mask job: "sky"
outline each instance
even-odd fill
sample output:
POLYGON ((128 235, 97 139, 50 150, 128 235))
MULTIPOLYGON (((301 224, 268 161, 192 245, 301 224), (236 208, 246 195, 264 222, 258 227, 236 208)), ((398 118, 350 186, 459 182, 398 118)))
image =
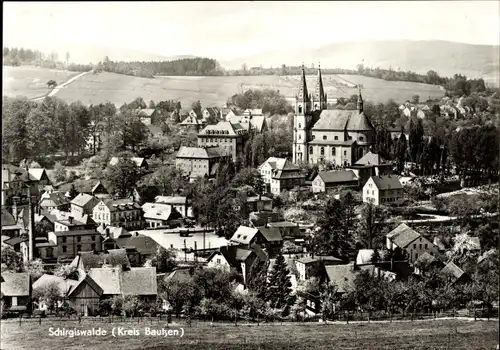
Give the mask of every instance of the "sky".
POLYGON ((306 48, 316 48, 333 43, 368 40, 443 40, 476 44, 500 45, 500 1, 435 1, 381 2, 377 1, 329 2, 218 2, 205 2, 8 2, 3 3, 3 31, 4 45, 44 50, 55 50, 64 45, 103 45, 137 50, 166 56, 191 55, 229 59, 276 50, 283 50, 300 47, 306 48))

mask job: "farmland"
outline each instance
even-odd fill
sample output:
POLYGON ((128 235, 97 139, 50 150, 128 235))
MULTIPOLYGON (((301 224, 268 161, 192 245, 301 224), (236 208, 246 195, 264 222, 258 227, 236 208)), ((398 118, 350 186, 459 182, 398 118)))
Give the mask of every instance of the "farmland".
MULTIPOLYGON (((195 76, 159 77, 152 79, 136 77, 105 72, 96 75, 90 74, 85 75, 58 91, 56 96, 68 102, 81 101, 86 104, 95 104, 109 101, 119 106, 138 97, 143 97, 145 101, 180 100, 184 107, 189 107, 193 101, 200 100, 203 106, 224 104, 230 96, 247 89, 271 89, 278 90, 289 99, 294 97, 299 83, 299 76, 221 76, 199 77, 195 76)), ((348 97, 358 92, 355 84, 362 83, 365 100, 377 103, 385 102, 390 98, 402 103, 417 93, 423 99, 441 97, 445 93, 437 86, 408 82, 395 82, 353 75, 342 76, 330 75, 323 75, 324 85, 329 98, 342 97, 348 97)), ((48 79, 55 79, 59 84, 78 73, 21 67, 15 68, 7 67, 4 95, 10 96, 23 95, 31 98, 38 97, 48 92, 44 84, 48 79)), ((308 75, 307 80, 310 93, 314 93, 317 77, 308 75)))
POLYGON ((61 70, 40 68, 36 67, 26 66, 17 67, 3 66, 3 96, 7 96, 11 97, 22 96, 32 99, 44 96, 50 92, 46 85, 49 80, 54 80, 59 84, 61 84, 80 73, 61 70))
POLYGON ((92 319, 84 320, 81 325, 76 321, 51 321, 44 319, 40 325, 36 322, 24 322, 20 327, 18 322, 2 322, 2 349, 55 349, 60 348, 71 349, 92 348, 129 349, 247 349, 412 349, 494 349, 498 342, 498 323, 494 321, 481 321, 445 320, 385 323, 341 324, 323 325, 315 323, 301 324, 281 324, 242 325, 216 324, 212 326, 205 322, 194 322, 191 328, 181 325, 171 324, 170 329, 177 330, 184 329, 184 336, 156 337, 144 335, 146 326, 155 329, 164 328, 165 322, 150 322, 146 319, 142 322, 109 323, 92 319), (49 336, 49 327, 72 329, 86 329, 100 327, 108 332, 107 336, 79 337, 72 338, 49 336), (140 335, 114 337, 110 334, 114 326, 140 330, 140 335))

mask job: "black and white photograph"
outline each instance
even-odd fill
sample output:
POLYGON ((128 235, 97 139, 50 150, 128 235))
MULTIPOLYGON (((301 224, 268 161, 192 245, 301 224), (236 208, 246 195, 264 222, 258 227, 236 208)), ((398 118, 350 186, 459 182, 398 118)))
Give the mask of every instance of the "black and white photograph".
POLYGON ((266 350, 296 349, 499 350, 500 1, 449 1, 119 1, 3 2, 0 348, 6 350, 99 349, 266 350))

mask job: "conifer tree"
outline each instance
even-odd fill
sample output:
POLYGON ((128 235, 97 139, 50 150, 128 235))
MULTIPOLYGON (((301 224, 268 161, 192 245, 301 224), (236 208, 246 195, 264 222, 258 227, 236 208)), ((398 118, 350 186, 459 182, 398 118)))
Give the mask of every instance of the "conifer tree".
POLYGON ((284 306, 288 303, 290 295, 292 291, 291 287, 292 285, 290 280, 289 271, 285 261, 284 257, 281 252, 280 252, 276 259, 276 261, 269 278, 268 292, 268 296, 270 301, 273 308, 280 308, 284 306))

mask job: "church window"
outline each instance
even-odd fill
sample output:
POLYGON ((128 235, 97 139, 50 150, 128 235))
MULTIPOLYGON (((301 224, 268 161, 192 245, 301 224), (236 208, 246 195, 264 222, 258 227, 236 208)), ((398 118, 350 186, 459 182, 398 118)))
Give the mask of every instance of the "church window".
POLYGON ((299 123, 298 126, 299 129, 301 129, 301 123, 299 123))
POLYGON ((320 153, 323 157, 324 153, 324 147, 321 147, 320 152, 320 153))
POLYGON ((338 140, 338 136, 336 136, 335 135, 334 140, 338 140))
POLYGON ((336 155, 336 151, 335 147, 332 147, 332 156, 335 156, 336 155))
POLYGON ((327 136, 325 134, 323 137, 323 140, 327 140, 327 136))
POLYGON ((316 139, 315 138, 315 135, 312 135, 312 140, 316 139))
POLYGON ((302 113, 302 107, 300 104, 298 107, 298 112, 301 113, 302 113))
POLYGON ((313 154, 313 148, 311 145, 309 148, 309 154, 313 155, 311 154, 313 154))
POLYGON ((364 137, 362 136, 360 136, 359 139, 360 141, 364 141, 364 137))
POLYGON ((300 141, 301 139, 301 135, 299 133, 298 138, 300 141))

